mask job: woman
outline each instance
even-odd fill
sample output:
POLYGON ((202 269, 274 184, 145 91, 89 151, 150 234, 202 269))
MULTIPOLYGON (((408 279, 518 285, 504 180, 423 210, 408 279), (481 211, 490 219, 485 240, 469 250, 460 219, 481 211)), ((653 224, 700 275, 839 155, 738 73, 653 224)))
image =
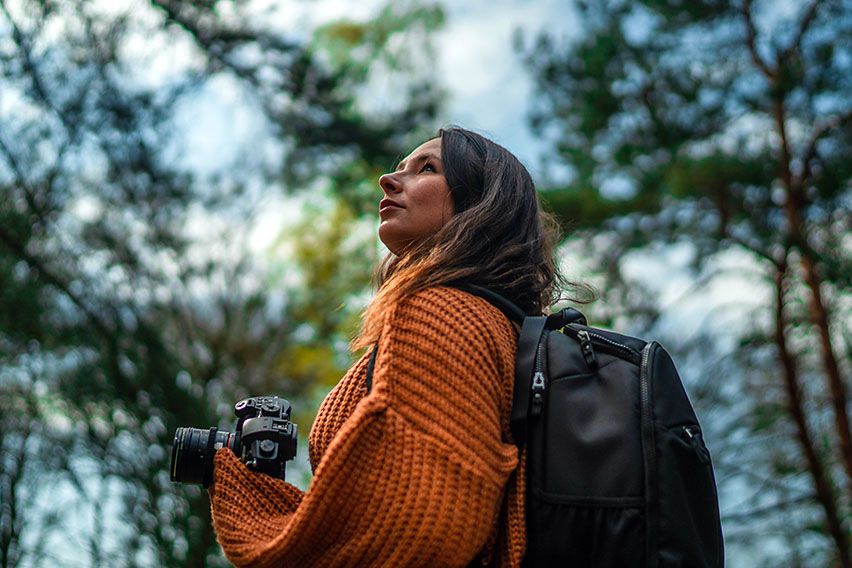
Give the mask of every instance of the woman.
POLYGON ((524 551, 524 469, 509 431, 517 331, 501 312, 484 300, 448 285, 461 282, 486 286, 511 299, 529 313, 541 313, 551 302, 558 274, 552 255, 555 233, 540 207, 529 173, 510 152, 482 136, 460 128, 448 128, 417 148, 391 173, 382 176, 379 237, 391 252, 381 266, 378 293, 366 312, 353 350, 377 345, 371 388, 365 385, 370 352, 366 352, 324 400, 310 435, 310 458, 315 477, 306 493, 271 477, 252 473, 228 450, 217 452, 211 504, 215 530, 228 559, 240 566, 458 566, 475 565, 520 566, 524 551))

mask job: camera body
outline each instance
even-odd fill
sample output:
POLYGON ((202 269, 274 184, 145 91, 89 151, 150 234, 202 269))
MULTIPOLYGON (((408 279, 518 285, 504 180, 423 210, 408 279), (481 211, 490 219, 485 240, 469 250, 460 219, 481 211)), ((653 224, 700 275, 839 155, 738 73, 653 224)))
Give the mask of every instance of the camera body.
POLYGON ((243 399, 235 405, 235 413, 238 418, 236 429, 240 436, 239 446, 241 451, 234 451, 249 468, 283 480, 285 476, 285 462, 295 457, 297 449, 297 425, 290 421, 291 405, 287 400, 274 396, 243 399))
POLYGON ((213 466, 213 457, 218 449, 226 447, 232 451, 251 469, 283 480, 285 476, 285 464, 297 454, 297 425, 290 421, 291 405, 287 400, 276 396, 249 397, 236 403, 234 411, 238 421, 234 432, 219 431, 216 427, 205 429, 180 427, 176 430, 172 448, 170 478, 172 482, 198 483, 207 488, 212 480, 213 466))

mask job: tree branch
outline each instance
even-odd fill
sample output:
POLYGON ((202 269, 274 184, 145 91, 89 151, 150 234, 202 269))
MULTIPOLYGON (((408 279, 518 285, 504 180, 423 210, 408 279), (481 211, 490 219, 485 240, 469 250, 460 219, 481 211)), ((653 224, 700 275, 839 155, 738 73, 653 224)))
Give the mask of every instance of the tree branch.
POLYGON ((786 112, 783 93, 778 92, 773 105, 773 113, 781 143, 781 153, 779 165, 780 176, 787 193, 787 197, 784 209, 789 225, 788 233, 791 243, 799 249, 806 283, 811 293, 808 304, 811 322, 818 330, 827 384, 835 417, 836 432, 841 460, 845 470, 848 494, 852 495, 852 429, 847 408, 846 385, 840 373, 838 362, 833 350, 828 312, 823 301, 821 289, 822 280, 818 272, 817 261, 819 257, 811 247, 808 239, 807 226, 802 216, 808 204, 804 189, 793 176, 791 166, 791 155, 786 126, 786 112))
POLYGON ((777 70, 771 69, 765 61, 761 57, 757 51, 756 43, 757 31, 753 21, 751 10, 751 0, 743 0, 740 11, 746 28, 746 44, 753 61, 760 71, 770 80, 775 80, 777 76, 777 70))
POLYGON ((172 0, 149 0, 150 4, 163 12, 167 20, 187 32, 204 51, 211 60, 216 62, 251 84, 256 85, 260 83, 251 68, 237 63, 228 56, 241 45, 255 42, 274 50, 282 52, 288 52, 295 51, 297 47, 295 43, 290 43, 275 35, 266 33, 224 28, 218 29, 211 29, 200 25, 199 13, 186 14, 182 5, 177 4, 172 0))
POLYGON ((780 510, 788 509, 792 507, 798 507, 812 504, 816 496, 812 494, 808 494, 802 496, 791 498, 774 503, 735 513, 728 513, 725 517, 726 522, 748 522, 752 521, 757 517, 761 517, 778 512, 780 510))
POLYGON ((800 22, 797 32, 790 44, 780 53, 780 60, 785 61, 792 55, 792 53, 800 48, 802 40, 810 25, 814 19, 821 0, 813 0, 806 11, 804 16, 800 22))
POLYGON ((806 145, 802 160, 802 173, 796 178, 797 187, 801 190, 809 180, 811 175, 811 170, 810 163, 816 156, 816 147, 819 141, 831 131, 852 121, 852 108, 844 113, 833 116, 827 120, 820 126, 815 129, 806 145))
POLYGON ((786 334, 787 323, 784 311, 787 274, 786 262, 784 268, 775 274, 775 329, 774 338, 782 371, 782 375, 787 396, 788 410, 797 430, 797 437, 804 453, 817 496, 817 500, 823 508, 828 532, 835 544, 840 564, 843 568, 851 568, 852 564, 849 554, 849 542, 848 535, 842 524, 838 509, 838 500, 823 463, 818 453, 805 415, 803 395, 794 355, 788 350, 786 334))
POLYGON ((751 243, 740 237, 735 236, 728 230, 726 230, 724 238, 740 246, 744 249, 754 254, 760 258, 769 262, 777 269, 780 269, 779 261, 767 251, 755 244, 751 243))
POLYGON ((0 0, 0 10, 4 15, 12 30, 12 37, 21 57, 25 75, 29 76, 33 91, 38 99, 51 111, 57 116, 68 132, 69 136, 73 136, 77 129, 77 125, 54 103, 49 94, 50 89, 45 85, 40 72, 34 60, 31 46, 32 42, 12 17, 6 5, 4 0, 0 0))
POLYGON ((38 270, 40 275, 50 284, 66 295, 83 313, 89 321, 106 340, 111 341, 114 332, 83 300, 80 296, 73 292, 65 282, 36 257, 27 251, 25 246, 12 236, 4 227, 0 224, 0 243, 5 244, 7 248, 32 267, 38 270))

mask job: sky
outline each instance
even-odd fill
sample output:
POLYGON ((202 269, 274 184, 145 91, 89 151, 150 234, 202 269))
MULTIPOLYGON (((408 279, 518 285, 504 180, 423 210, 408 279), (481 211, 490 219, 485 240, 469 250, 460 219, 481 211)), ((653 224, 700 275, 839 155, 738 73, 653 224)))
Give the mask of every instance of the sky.
MULTIPOLYGON (((519 28, 528 32, 536 32, 546 27, 548 33, 566 37, 575 37, 579 30, 579 24, 571 2, 567 0, 478 0, 446 1, 436 2, 445 10, 445 25, 434 37, 437 59, 438 78, 448 91, 448 99, 443 122, 459 124, 491 136, 514 153, 532 170, 542 149, 538 141, 529 131, 525 117, 532 84, 512 46, 513 33, 519 28)), ((288 3, 264 1, 258 5, 279 6, 275 16, 283 28, 296 24, 305 29, 336 18, 369 19, 385 4, 385 0, 363 0, 356 3, 344 0, 297 1, 288 3)))
POLYGON ((540 140, 533 136, 529 129, 526 118, 533 87, 529 74, 523 68, 520 54, 514 52, 512 38, 515 31, 520 29, 526 37, 531 37, 545 27, 548 33, 561 37, 574 38, 578 32, 578 21, 570 2, 563 0, 545 0, 534 2, 524 2, 515 0, 471 1, 447 3, 447 27, 436 37, 436 45, 440 53, 439 66, 445 74, 443 78, 450 92, 447 114, 449 120, 485 133, 512 151, 530 170, 534 178, 539 178, 539 158, 545 150, 540 140))
MULTIPOLYGON (((520 28, 528 38, 546 26, 549 33, 568 38, 575 37, 578 31, 577 19, 570 2, 563 0, 539 0, 535 2, 516 0, 466 0, 462 2, 439 2, 446 14, 445 26, 432 37, 436 53, 435 70, 437 80, 447 91, 446 105, 439 118, 440 124, 456 124, 479 131, 505 146, 518 156, 536 178, 541 178, 540 158, 546 147, 529 131, 526 116, 533 87, 529 74, 523 69, 521 57, 513 48, 513 34, 520 28)), ((229 150, 242 146, 240 142, 262 130, 262 117, 242 101, 238 86, 226 80, 215 81, 187 108, 188 114, 183 125, 189 139, 186 147, 195 149, 185 157, 190 165, 202 171, 229 163, 229 150)), ((366 0, 356 3, 337 0, 274 2, 264 0, 254 3, 258 18, 270 19, 273 26, 291 35, 297 29, 305 36, 318 25, 341 18, 365 21, 375 16, 386 2, 377 0, 366 0)))

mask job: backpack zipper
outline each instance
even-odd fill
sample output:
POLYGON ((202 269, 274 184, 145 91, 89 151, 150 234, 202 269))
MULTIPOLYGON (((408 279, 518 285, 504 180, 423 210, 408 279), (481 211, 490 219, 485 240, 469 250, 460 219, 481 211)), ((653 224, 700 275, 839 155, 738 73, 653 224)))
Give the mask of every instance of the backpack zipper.
POLYGON ((534 365, 534 374, 531 389, 532 399, 531 416, 538 417, 541 413, 546 386, 546 382, 543 370, 543 350, 549 331, 544 329, 537 347, 534 365))
POLYGON ((657 499, 657 470, 653 415, 653 406, 650 370, 652 355, 656 343, 648 342, 641 352, 640 375, 640 420, 645 486, 646 514, 646 525, 645 538, 646 566, 653 567, 657 566, 656 558, 657 550, 657 533, 660 520, 657 499))
POLYGON ((581 352, 586 363, 590 371, 594 371, 598 368, 598 363, 589 332, 585 330, 580 330, 577 334, 580 341, 581 352))
MULTIPOLYGON (((606 337, 584 329, 580 330, 576 329, 570 324, 562 329, 563 333, 581 342, 581 349, 584 337, 590 344, 595 344, 603 351, 615 354, 626 355, 633 362, 638 364, 641 359, 641 355, 635 350, 625 345, 612 340, 606 337)), ((589 361, 584 350, 584 357, 588 363, 589 361)))
POLYGON ((706 464, 710 462, 709 452, 706 447, 703 441, 701 432, 698 426, 687 425, 689 426, 682 426, 681 430, 684 436, 698 457, 701 462, 706 464))

